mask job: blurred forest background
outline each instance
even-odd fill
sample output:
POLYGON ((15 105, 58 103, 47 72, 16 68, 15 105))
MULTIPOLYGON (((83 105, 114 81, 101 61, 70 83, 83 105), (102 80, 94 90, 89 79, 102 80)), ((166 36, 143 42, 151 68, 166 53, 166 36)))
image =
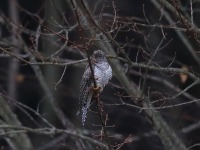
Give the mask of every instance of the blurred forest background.
POLYGON ((74 0, 0 0, 0 150, 85 150, 103 149, 126 150, 200 150, 200 145, 200 62, 200 18, 200 0, 194 0, 74 0), (84 129, 81 124, 81 117, 76 115, 79 108, 79 85, 85 68, 88 63, 86 52, 90 55, 98 48, 104 51, 113 71, 112 79, 99 96, 102 110, 100 116, 97 112, 95 102, 91 105, 84 129))

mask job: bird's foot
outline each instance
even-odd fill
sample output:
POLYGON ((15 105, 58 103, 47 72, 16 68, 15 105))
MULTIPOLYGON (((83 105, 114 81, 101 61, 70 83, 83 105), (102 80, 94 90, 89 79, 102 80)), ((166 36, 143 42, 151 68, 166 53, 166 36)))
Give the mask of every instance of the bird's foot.
POLYGON ((96 98, 100 96, 99 95, 101 88, 100 86, 96 86, 98 87, 93 87, 94 93, 95 93, 94 97, 96 98))

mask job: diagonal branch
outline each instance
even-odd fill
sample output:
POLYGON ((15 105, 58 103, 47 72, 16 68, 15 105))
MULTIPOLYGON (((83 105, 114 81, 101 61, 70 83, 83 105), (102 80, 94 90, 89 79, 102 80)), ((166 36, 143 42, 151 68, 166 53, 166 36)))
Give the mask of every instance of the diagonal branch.
MULTIPOLYGON (((26 134, 27 133, 15 133, 17 134, 8 137, 7 141, 9 141, 9 143, 12 149, 15 150, 32 150, 33 148, 31 143, 30 140, 26 134)), ((0 116, 1 118, 5 124, 9 124, 14 125, 21 126, 21 124, 17 117, 12 111, 1 95, 0 96, 0 116)), ((12 129, 8 130, 11 131, 15 131, 12 129)), ((2 120, 1 123, 2 125, 2 120)))

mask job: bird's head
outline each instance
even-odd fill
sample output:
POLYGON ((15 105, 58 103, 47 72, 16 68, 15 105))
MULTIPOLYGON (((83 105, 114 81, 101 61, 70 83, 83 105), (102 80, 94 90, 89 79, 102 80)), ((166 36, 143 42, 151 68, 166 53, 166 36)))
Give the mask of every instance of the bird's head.
POLYGON ((101 50, 95 50, 93 53, 92 57, 94 58, 96 62, 98 62, 102 61, 106 59, 104 52, 101 50))

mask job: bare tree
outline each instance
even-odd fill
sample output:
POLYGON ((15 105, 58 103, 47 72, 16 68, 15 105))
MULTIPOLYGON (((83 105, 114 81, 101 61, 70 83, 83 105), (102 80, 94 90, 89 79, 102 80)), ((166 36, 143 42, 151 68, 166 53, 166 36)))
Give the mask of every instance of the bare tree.
POLYGON ((199 149, 199 135, 194 131, 199 131, 199 86, 200 82, 199 73, 200 60, 199 55, 199 0, 169 0, 132 1, 102 0, 95 1, 89 0, 49 0, 37 2, 33 1, 26 2, 19 0, 11 0, 7 2, 0 2, 0 78, 1 87, 0 104, 0 149, 28 150, 63 149, 113 149, 117 150, 122 149, 154 149, 180 150, 199 149), (82 128, 81 117, 76 115, 79 107, 79 86, 84 69, 88 63, 92 79, 93 101, 90 106, 84 128, 82 128), (103 50, 113 71, 113 78, 100 94, 94 75, 93 61, 90 55, 97 49, 103 50))

